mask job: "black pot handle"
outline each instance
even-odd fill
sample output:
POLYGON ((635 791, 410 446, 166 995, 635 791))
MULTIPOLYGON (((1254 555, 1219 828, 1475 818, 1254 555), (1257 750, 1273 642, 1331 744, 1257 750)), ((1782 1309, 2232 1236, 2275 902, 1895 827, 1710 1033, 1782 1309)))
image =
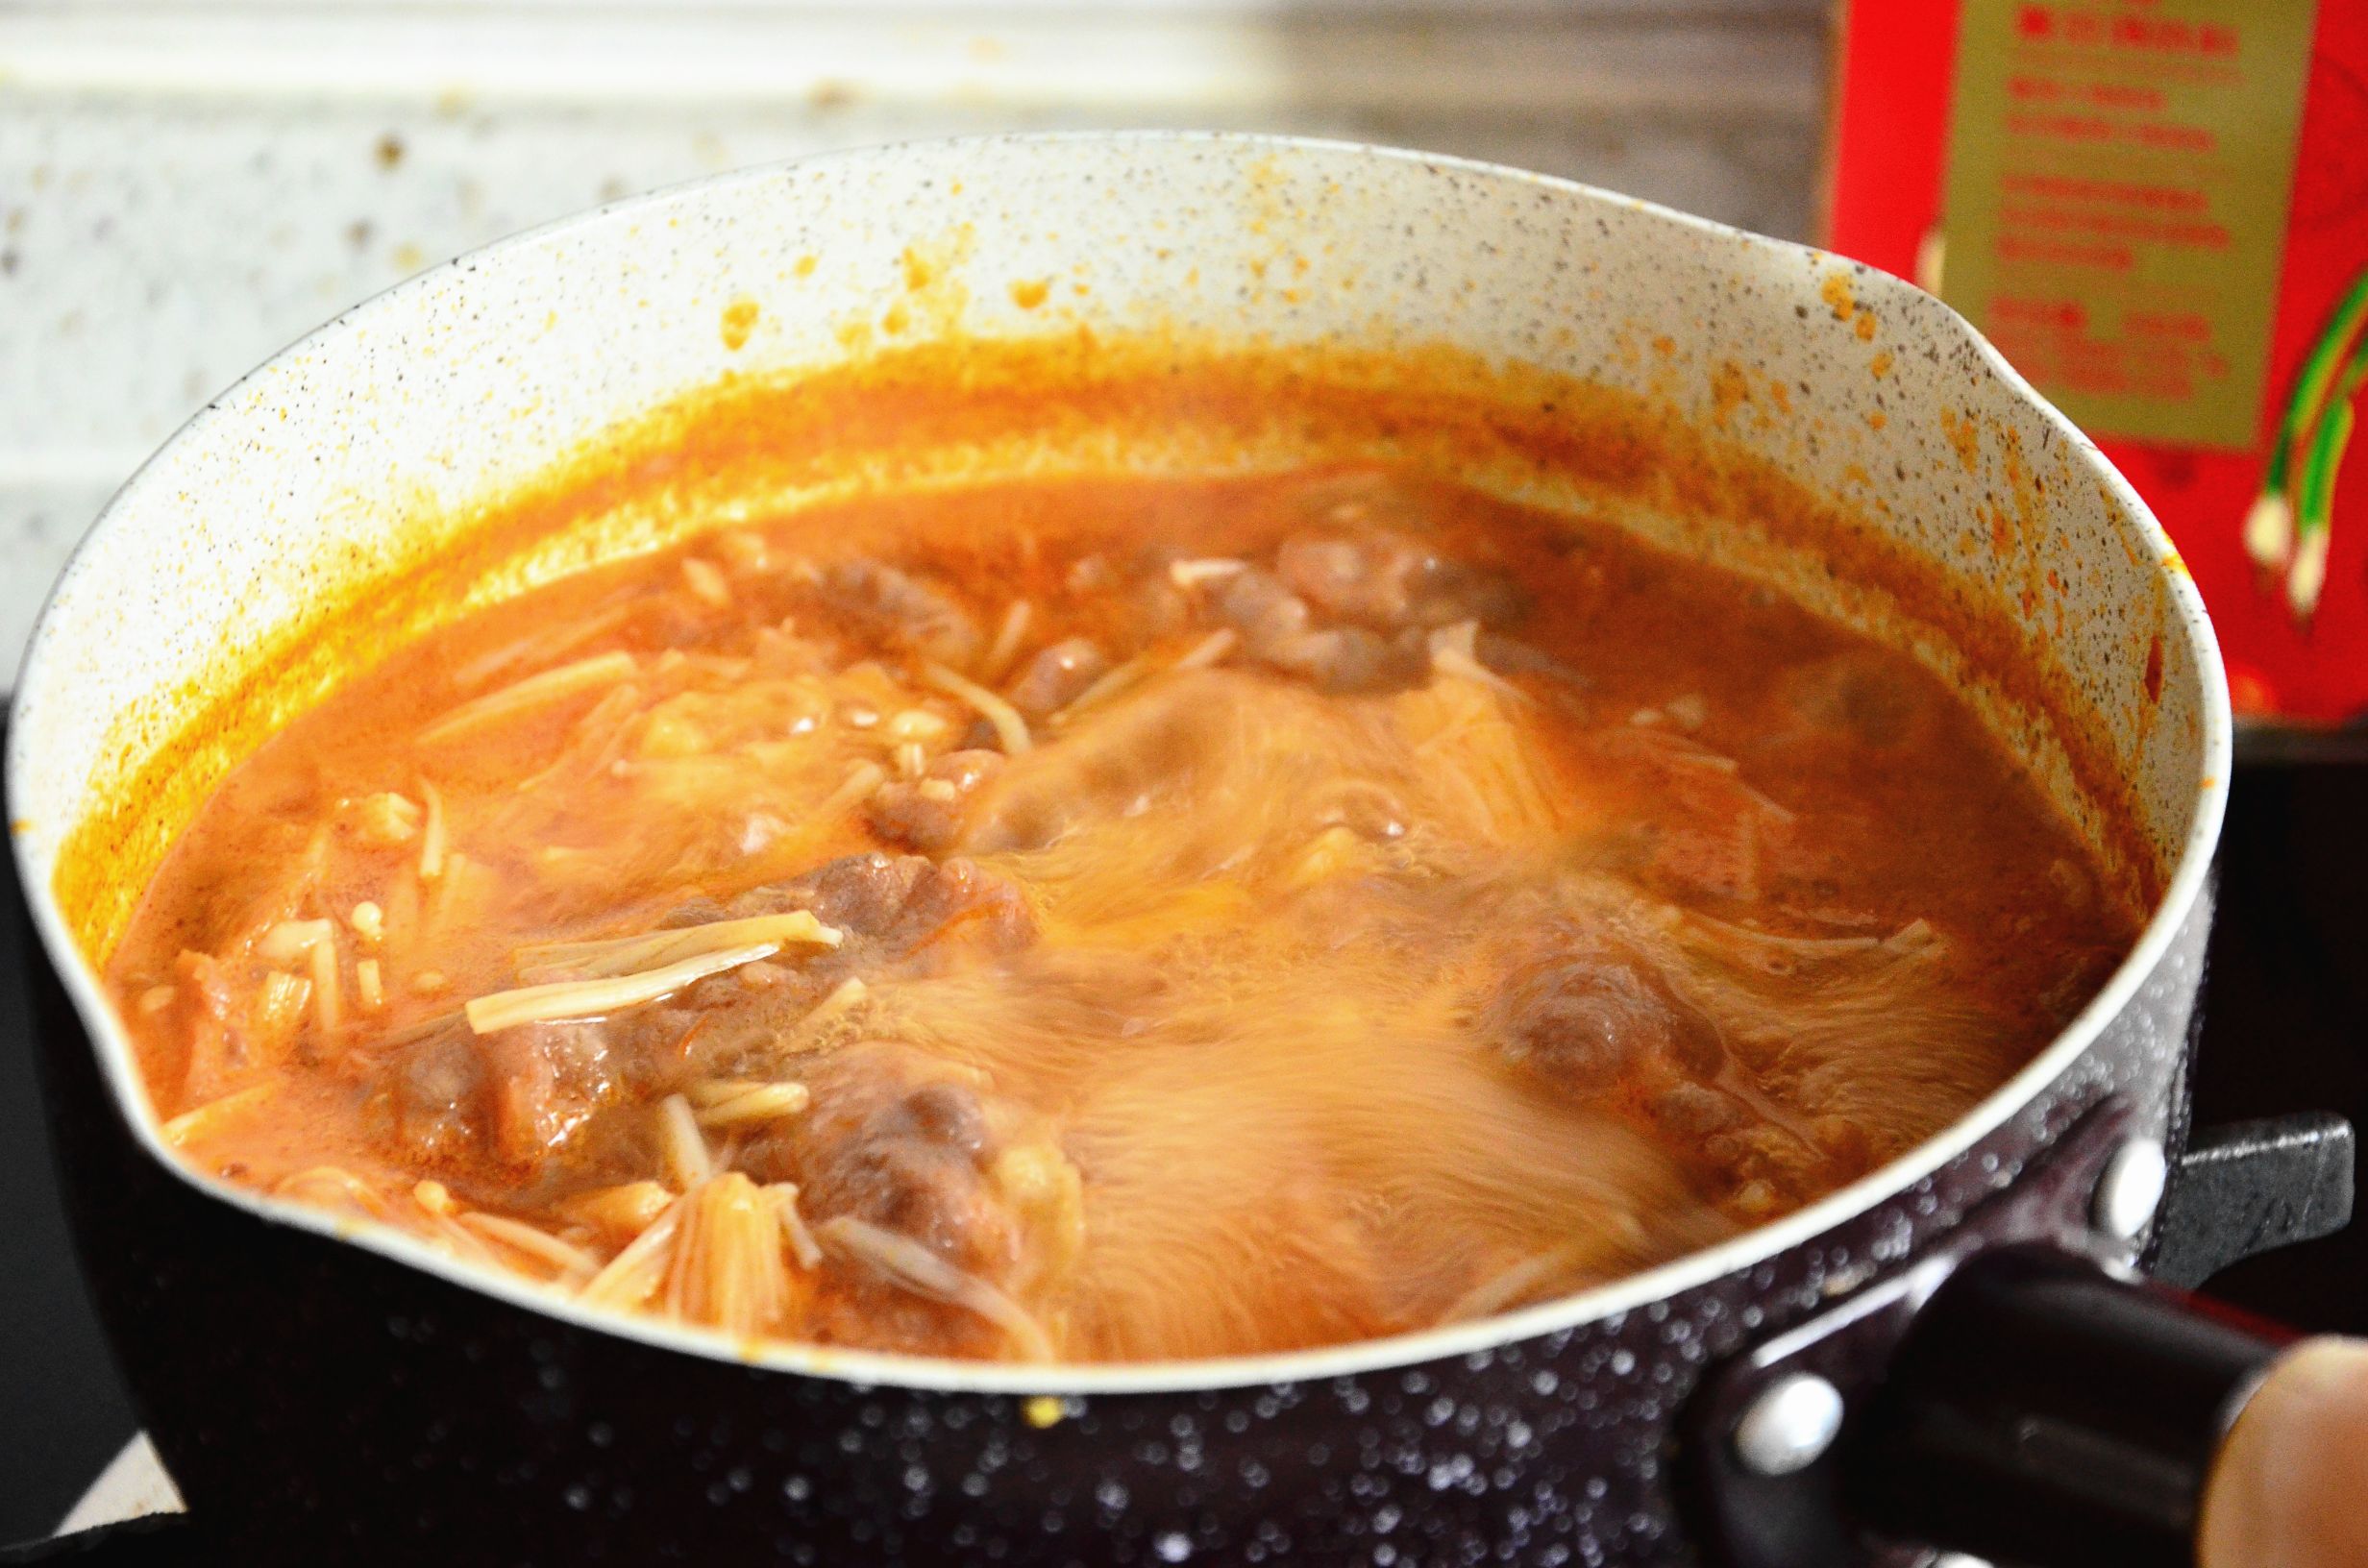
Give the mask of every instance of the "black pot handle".
MULTIPOLYGON (((2126 1105, 2098 1105, 2037 1164, 1921 1257, 1712 1370, 1681 1422, 1681 1476, 1710 1559, 1732 1568, 1831 1568, 1911 1561, 1934 1547, 2045 1568, 2192 1566, 2202 1507, 2223 1440, 2294 1335, 2135 1272, 2136 1246, 2165 1173, 2159 1145, 2135 1131, 2126 1105)), ((2339 1117, 2310 1115, 2200 1134, 2172 1178, 2160 1213, 2163 1258, 2183 1281, 2197 1281, 2246 1255, 2338 1230, 2350 1217, 2353 1132, 2339 1117)))
POLYGON ((2181 1291, 2107 1273, 2094 1260, 2039 1243, 1979 1252, 1955 1269, 1915 1314, 1884 1377, 1847 1425, 1838 1453, 1844 1507, 1874 1533, 1901 1541, 1936 1543, 1989 1558, 2033 1564, 2120 1564, 2134 1568, 2184 1568, 2193 1562, 2200 1507, 2220 1443, 2292 1335, 2181 1291))
POLYGON ((2195 1129, 2173 1171, 2157 1227, 2158 1248, 2147 1269, 2150 1278, 2190 1290, 2242 1259, 2341 1230, 2350 1220, 2355 1186, 2355 1136, 2350 1123, 2338 1114, 2316 1112, 2195 1129))

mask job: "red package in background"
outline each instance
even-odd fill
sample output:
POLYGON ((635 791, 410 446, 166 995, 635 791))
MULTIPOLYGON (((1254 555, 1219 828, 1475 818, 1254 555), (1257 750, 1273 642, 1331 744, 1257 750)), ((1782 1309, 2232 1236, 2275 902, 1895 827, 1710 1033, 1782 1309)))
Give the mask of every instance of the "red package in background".
POLYGON ((1825 241, 1831 248, 1936 289, 2093 436, 2159 515, 2207 598, 2225 649, 2238 713, 2251 723, 2308 731, 2368 719, 2368 453, 2349 451, 2368 381, 2368 4, 2330 0, 1849 0, 1841 13, 1825 241))

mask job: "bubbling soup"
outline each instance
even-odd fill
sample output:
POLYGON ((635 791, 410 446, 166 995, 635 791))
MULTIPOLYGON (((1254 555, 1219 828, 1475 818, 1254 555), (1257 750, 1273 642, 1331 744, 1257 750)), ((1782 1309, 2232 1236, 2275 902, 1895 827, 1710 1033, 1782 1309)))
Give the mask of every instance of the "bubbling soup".
POLYGON ((1128 1361, 1318 1347, 1500 1312, 1666 1261, 1808 1203, 1937 1132, 2016 1070, 2095 992, 2136 925, 2038 790, 1934 674, 1743 579, 1581 521, 1393 470, 1325 468, 1258 478, 1039 479, 845 501, 580 575, 429 635, 336 691, 232 772, 172 850, 108 968, 168 1140, 197 1170, 393 1228, 585 1304, 755 1336, 988 1360, 1128 1361))

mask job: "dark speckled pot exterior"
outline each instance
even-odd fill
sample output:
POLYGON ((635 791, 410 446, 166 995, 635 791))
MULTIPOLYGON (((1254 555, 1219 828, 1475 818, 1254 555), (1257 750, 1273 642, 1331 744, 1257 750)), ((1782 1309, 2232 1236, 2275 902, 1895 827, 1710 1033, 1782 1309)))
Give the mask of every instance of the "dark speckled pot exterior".
MULTIPOLYGON (((852 154, 687 187, 500 246, 362 306, 226 394, 125 490, 70 571, 37 634, 11 737, 9 793, 31 917, 44 940, 42 1054, 84 1261, 141 1412, 206 1540, 247 1560, 518 1562, 1080 1562, 1654 1563, 1696 1560, 1671 1451, 1674 1417, 1710 1364, 1915 1257, 2109 1092, 2173 1146, 2183 1133, 2183 1071, 2209 909, 2205 880, 2227 769, 2227 703, 2208 626, 2158 529, 2104 460, 1936 301, 1837 260, 1539 177, 1351 147, 1232 138, 1148 136, 1002 140, 852 154), (743 1364, 661 1328, 617 1333, 472 1286, 451 1262, 269 1205, 170 1167, 142 1118, 125 1046, 48 891, 60 845, 106 757, 161 737, 124 719, 229 642, 296 613, 307 592, 272 540, 302 529, 365 547, 396 526, 330 502, 397 481, 447 505, 544 464, 588 429, 746 363, 714 343, 716 303, 771 284, 803 252, 831 308, 768 305, 779 363, 826 360, 834 326, 908 243, 955 224, 978 271, 967 331, 1008 331, 1001 281, 1102 260, 1088 312, 1254 327, 1282 341, 1352 339, 1366 323, 1608 380, 1634 380, 1636 331, 1677 332, 1674 361, 1709 372, 1732 355, 1796 393, 1810 434, 1766 449, 1812 486, 1871 485, 1887 528, 1939 561, 1977 557, 1994 535, 1975 502, 2039 473, 2046 515, 1998 577, 2055 583, 2048 646, 2087 693, 2171 888, 2135 957, 2066 1038, 1949 1136, 1799 1216, 1607 1296, 1334 1359, 1152 1379, 1048 1373, 1040 1386, 743 1364), (1366 267, 1335 305, 1257 292, 1276 242, 1366 267), (1947 415, 1955 404, 1992 420, 2013 455, 1969 450, 1947 415), (522 382, 536 395, 494 433, 472 410, 522 382), (2159 711, 2129 708, 2151 637, 2159 711), (1187 256, 1143 239, 1167 228, 1190 231, 1187 256)), ((2012 603, 2012 589, 1967 577, 1962 592, 2012 603)), ((1709 377, 1674 404, 1708 418, 1709 377)))

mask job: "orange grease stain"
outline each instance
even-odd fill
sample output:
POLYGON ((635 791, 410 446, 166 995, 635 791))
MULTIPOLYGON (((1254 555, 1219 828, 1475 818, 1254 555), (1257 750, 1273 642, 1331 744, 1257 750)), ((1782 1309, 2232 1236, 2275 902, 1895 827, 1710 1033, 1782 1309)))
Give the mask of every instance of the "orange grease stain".
POLYGON ((759 317, 761 307, 752 300, 742 299, 731 302, 721 314, 720 332, 723 343, 728 350, 737 352, 745 346, 759 317))
POLYGON ((1714 371, 1711 381, 1714 419, 1723 424, 1738 405, 1752 401, 1752 395, 1748 380, 1742 369, 1732 361, 1723 362, 1714 371))
POLYGON ((1845 273, 1838 271, 1827 275, 1820 287, 1820 296, 1832 310, 1836 321, 1848 321, 1856 308, 1848 277, 1845 273))
POLYGON ((1970 474, 1977 467, 1980 440, 1978 430, 1970 418, 1958 415, 1954 410, 1943 408, 1940 412, 1940 423, 1964 470, 1970 474))

